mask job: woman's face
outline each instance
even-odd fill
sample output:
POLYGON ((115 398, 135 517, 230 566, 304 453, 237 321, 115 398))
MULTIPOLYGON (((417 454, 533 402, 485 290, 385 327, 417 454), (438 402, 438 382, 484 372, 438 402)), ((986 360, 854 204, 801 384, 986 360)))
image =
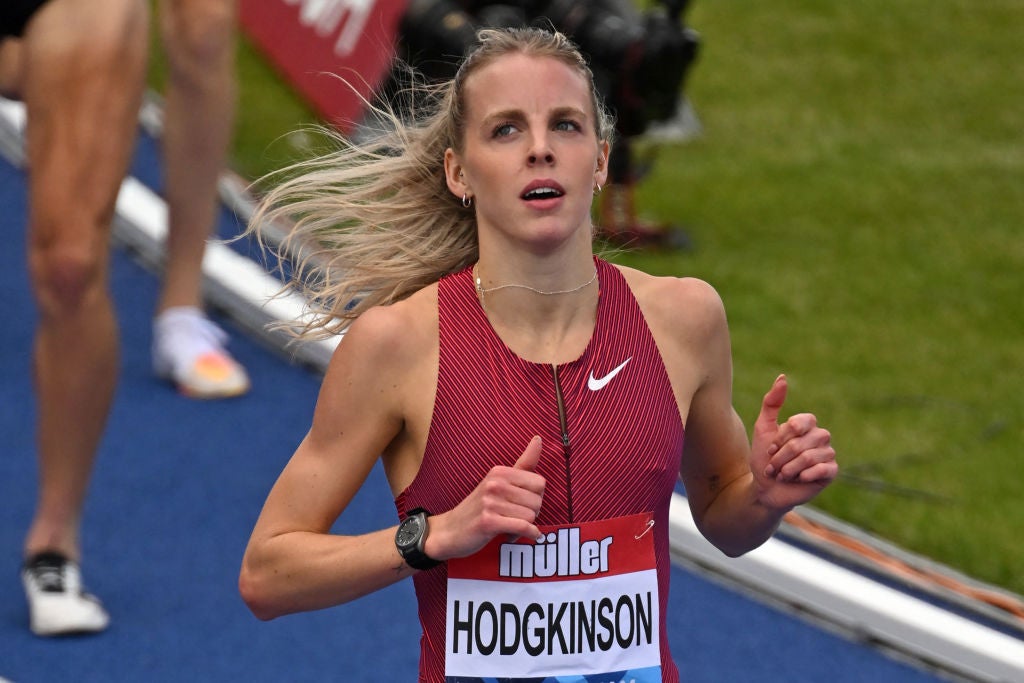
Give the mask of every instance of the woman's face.
POLYGON ((500 58, 470 75, 465 83, 466 127, 461 155, 448 150, 445 161, 449 189, 460 198, 464 193, 473 197, 481 241, 489 230, 512 240, 541 244, 563 241, 581 228, 591 232, 590 211, 595 186, 606 181, 608 144, 596 140, 595 116, 586 79, 573 68, 554 58, 512 54, 500 58))

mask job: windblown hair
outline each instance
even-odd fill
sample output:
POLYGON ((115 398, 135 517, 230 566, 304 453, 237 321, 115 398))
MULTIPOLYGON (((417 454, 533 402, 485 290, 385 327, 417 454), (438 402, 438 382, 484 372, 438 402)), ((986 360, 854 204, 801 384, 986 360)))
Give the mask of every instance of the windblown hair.
POLYGON ((309 314, 287 326, 294 335, 303 339, 324 338, 344 331, 360 314, 374 306, 397 302, 426 286, 477 261, 478 251, 475 214, 448 190, 444 172, 445 149, 462 152, 466 122, 465 83, 472 74, 501 57, 515 53, 558 59, 579 72, 589 84, 598 141, 610 140, 614 125, 598 96, 590 68, 576 46, 564 34, 533 28, 480 30, 477 44, 466 56, 453 79, 435 86, 413 82, 409 102, 426 102, 425 110, 397 113, 389 104, 366 105, 372 115, 385 125, 367 141, 347 139, 335 132, 323 131, 338 147, 327 155, 294 164, 261 180, 270 187, 252 218, 245 234, 260 236, 264 225, 289 225, 286 237, 271 250, 292 268, 287 286, 300 291, 308 302, 309 314))

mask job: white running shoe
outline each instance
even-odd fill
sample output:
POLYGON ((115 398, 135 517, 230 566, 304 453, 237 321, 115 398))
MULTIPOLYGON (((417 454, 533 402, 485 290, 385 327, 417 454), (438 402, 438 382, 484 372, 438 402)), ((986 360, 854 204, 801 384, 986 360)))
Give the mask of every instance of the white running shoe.
POLYGON ((223 348, 228 339, 227 334, 195 307, 174 307, 163 311, 153 322, 153 364, 156 375, 173 382, 184 395, 194 398, 207 399, 224 398, 242 395, 250 389, 250 382, 246 370, 223 348))
POLYGON ((26 561, 22 570, 22 579, 29 607, 31 632, 39 636, 53 636, 97 632, 105 630, 109 623, 109 616, 98 599, 84 590, 78 565, 60 554, 53 552, 43 552, 35 555, 26 561))

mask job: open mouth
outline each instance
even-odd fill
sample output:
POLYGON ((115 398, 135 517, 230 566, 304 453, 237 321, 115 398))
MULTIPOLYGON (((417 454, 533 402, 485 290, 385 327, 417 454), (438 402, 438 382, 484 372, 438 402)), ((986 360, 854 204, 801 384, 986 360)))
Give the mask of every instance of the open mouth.
POLYGON ((557 198, 563 196, 564 192, 559 189, 552 187, 539 187, 530 190, 522 194, 521 198, 528 201, 535 200, 543 200, 557 198))

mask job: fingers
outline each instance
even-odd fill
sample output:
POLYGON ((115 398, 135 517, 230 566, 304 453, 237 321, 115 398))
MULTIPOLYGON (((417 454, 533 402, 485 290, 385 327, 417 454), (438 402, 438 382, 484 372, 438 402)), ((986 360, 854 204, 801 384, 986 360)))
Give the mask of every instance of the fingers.
POLYGON ((835 452, 831 445, 831 435, 827 430, 818 426, 814 414, 801 414, 792 417, 779 427, 777 434, 768 450, 770 460, 765 470, 766 476, 775 477, 783 481, 816 481, 824 477, 831 478, 835 476, 835 472, 829 473, 833 468, 828 467, 814 469, 817 464, 835 464, 835 452))
POLYGON ((496 513, 502 516, 526 516, 524 510, 529 513, 529 518, 531 522, 539 513, 546 483, 542 476, 530 473, 529 477, 520 477, 502 478, 493 476, 484 481, 482 490, 487 511, 496 513))
POLYGON ((515 464, 514 468, 519 470, 534 471, 539 461, 542 450, 542 441, 540 436, 534 436, 524 451, 515 464))
POLYGON ((788 384, 784 374, 780 374, 764 397, 760 413, 756 424, 756 428, 762 430, 774 428, 777 424, 779 415, 785 400, 788 388, 788 384))
POLYGON ((794 415, 778 426, 769 448, 769 454, 772 455, 777 451, 786 443, 794 439, 800 438, 812 433, 816 429, 818 429, 816 415, 809 413, 803 413, 794 415))
MULTIPOLYGON (((536 537, 540 530, 533 524, 539 514, 546 482, 542 476, 534 472, 542 453, 542 440, 540 436, 534 436, 512 468, 511 476, 506 480, 503 476, 495 476, 489 484, 494 487, 490 490, 487 499, 493 507, 488 511, 495 514, 504 531, 513 536, 536 537)), ((491 471, 495 475, 501 471, 500 467, 491 471)))
POLYGON ((469 496, 452 511, 453 529, 459 529, 459 534, 451 534, 448 556, 464 556, 475 552, 496 536, 537 538, 540 532, 535 523, 541 509, 546 482, 544 477, 535 471, 541 456, 542 440, 538 435, 530 440, 513 466, 497 465, 492 468, 469 496))
MULTIPOLYGON (((516 473, 509 480, 513 485, 521 489, 538 495, 542 495, 546 483, 543 477, 534 472, 539 461, 542 451, 542 440, 540 436, 534 436, 511 470, 516 473)), ((495 469, 500 471, 500 467, 495 469)))
MULTIPOLYGON (((795 472, 789 480, 795 483, 815 483, 823 485, 827 484, 833 481, 838 474, 838 465, 833 458, 829 459, 825 454, 818 456, 824 460, 823 462, 817 462, 810 466, 795 472)), ((785 479, 787 476, 784 469, 780 474, 780 479, 785 479)))
POLYGON ((484 494, 477 520, 488 536, 503 534, 513 537, 536 538, 540 531, 535 524, 543 501, 544 480, 538 475, 530 474, 530 481, 514 484, 509 480, 496 480, 485 482, 484 494))
POLYGON ((756 475, 762 488, 763 500, 767 505, 781 509, 790 508, 809 501, 838 475, 838 466, 829 431, 817 425, 817 418, 811 413, 796 414, 779 424, 779 415, 786 397, 788 386, 784 375, 780 375, 764 397, 760 414, 755 424, 751 458, 752 466, 764 475, 756 475))

